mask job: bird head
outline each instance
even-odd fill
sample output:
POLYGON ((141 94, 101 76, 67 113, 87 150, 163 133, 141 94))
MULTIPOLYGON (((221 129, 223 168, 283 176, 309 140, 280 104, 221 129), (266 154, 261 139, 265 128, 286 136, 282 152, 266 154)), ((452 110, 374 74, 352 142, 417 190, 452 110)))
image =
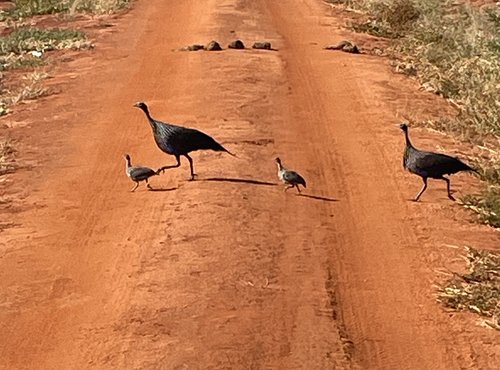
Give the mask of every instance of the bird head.
POLYGON ((143 110, 143 111, 147 111, 148 107, 147 107, 146 103, 142 102, 138 102, 133 105, 133 106, 143 110))
POLYGON ((124 158, 126 161, 130 161, 131 158, 130 158, 129 154, 125 154, 124 157, 124 158))
POLYGON ((405 123, 401 123, 399 126, 399 128, 405 132, 409 131, 408 130, 408 125, 405 123))
POLYGON ((275 160, 276 163, 281 164, 281 161, 279 157, 276 157, 275 160))

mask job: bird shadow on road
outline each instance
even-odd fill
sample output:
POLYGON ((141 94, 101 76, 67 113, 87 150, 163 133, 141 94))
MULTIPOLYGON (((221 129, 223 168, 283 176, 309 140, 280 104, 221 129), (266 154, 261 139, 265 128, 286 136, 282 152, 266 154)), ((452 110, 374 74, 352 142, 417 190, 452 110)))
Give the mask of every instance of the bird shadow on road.
POLYGON ((278 184, 269 182, 251 179, 231 178, 206 178, 200 180, 203 181, 223 182, 240 183, 246 183, 254 185, 272 186, 276 186, 278 184))
POLYGON ((339 200, 337 199, 325 197, 313 195, 306 194, 300 193, 301 194, 296 194, 296 196, 301 197, 303 197, 318 200, 330 202, 338 202, 339 200))
POLYGON ((154 192, 164 192, 173 191, 179 189, 176 187, 172 187, 174 188, 152 188, 147 191, 154 192))

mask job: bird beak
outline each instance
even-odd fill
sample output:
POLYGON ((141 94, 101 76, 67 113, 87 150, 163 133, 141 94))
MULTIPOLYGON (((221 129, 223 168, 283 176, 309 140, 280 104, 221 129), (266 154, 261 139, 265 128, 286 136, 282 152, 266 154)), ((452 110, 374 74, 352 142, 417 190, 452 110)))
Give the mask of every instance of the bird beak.
POLYGON ((135 107, 139 107, 139 103, 136 103, 132 106, 135 107))

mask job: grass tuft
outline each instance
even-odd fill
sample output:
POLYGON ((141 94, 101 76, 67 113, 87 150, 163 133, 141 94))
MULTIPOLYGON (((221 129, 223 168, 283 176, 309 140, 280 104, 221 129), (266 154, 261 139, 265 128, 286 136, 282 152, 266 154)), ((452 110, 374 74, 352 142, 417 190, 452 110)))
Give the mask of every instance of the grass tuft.
POLYGON ((467 262, 469 272, 464 274, 456 274, 445 285, 439 288, 438 296, 438 300, 446 306, 455 310, 467 310, 492 319, 486 322, 489 326, 500 330, 500 255, 489 251, 482 250, 477 250, 473 248, 467 247, 467 262))
POLYGON ((0 115, 7 114, 9 111, 9 107, 17 104, 23 101, 32 100, 48 95, 49 91, 44 86, 44 80, 50 76, 46 72, 35 71, 22 77, 23 83, 17 91, 3 91, 0 101, 0 115), (1 113, 3 108, 3 114, 1 113))
POLYGON ((77 11, 89 12, 96 14, 110 14, 118 11, 125 8, 130 4, 130 0, 76 0, 72 7, 77 11))
POLYGON ((500 187, 498 186, 490 185, 483 189, 479 195, 467 195, 461 199, 464 206, 469 209, 477 213, 478 217, 481 222, 496 228, 500 228, 500 187))

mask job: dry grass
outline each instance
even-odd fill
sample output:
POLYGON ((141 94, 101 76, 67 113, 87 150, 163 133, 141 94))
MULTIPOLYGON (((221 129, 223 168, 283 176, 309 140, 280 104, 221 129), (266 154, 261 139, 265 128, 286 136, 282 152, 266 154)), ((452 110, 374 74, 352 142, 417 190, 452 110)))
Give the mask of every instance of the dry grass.
POLYGON ((467 247, 466 259, 468 266, 468 273, 462 274, 455 273, 452 278, 443 286, 439 288, 438 296, 438 300, 448 307, 457 310, 468 310, 491 319, 484 322, 490 327, 500 330, 500 255, 489 251, 482 251, 467 247))
POLYGON ((48 90, 44 86, 44 80, 50 76, 46 72, 35 71, 24 76, 23 79, 23 83, 20 89, 14 94, 10 98, 10 105, 14 105, 22 101, 35 99, 44 96, 48 94, 48 90))
POLYGON ((75 9, 72 11, 79 11, 90 12, 96 14, 108 14, 113 13, 127 7, 130 3, 130 0, 76 0, 71 8, 75 9))
POLYGON ((3 139, 3 141, 0 141, 0 176, 13 171, 16 167, 13 158, 15 151, 13 147, 12 142, 8 139, 3 139))
POLYGON ((23 76, 23 81, 20 87, 14 91, 3 91, 0 101, 0 106, 5 110, 4 114, 8 112, 8 108, 21 102, 22 101, 31 100, 48 95, 48 90, 44 86, 44 80, 50 76, 46 72, 36 71, 23 76))

